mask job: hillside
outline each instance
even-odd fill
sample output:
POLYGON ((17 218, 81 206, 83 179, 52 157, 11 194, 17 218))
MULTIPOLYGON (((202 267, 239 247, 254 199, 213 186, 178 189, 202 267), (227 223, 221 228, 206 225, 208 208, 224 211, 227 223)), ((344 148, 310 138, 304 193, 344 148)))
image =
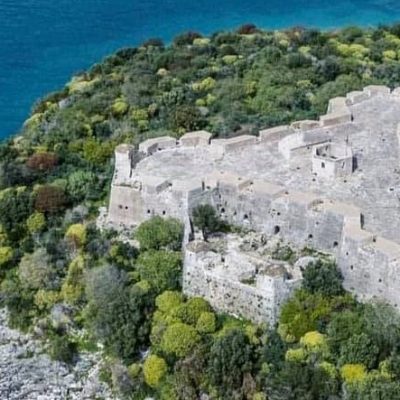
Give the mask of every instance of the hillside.
MULTIPOLYGON (((75 77, 62 90, 38 101, 19 135, 0 144, 0 301, 8 309, 10 326, 33 334, 43 340, 52 358, 74 365, 83 350, 102 353, 105 363, 100 375, 120 397, 143 399, 150 395, 160 399, 360 399, 400 399, 400 319, 396 312, 383 305, 361 304, 341 287, 342 278, 332 263, 322 259, 307 271, 302 287, 284 306, 277 326, 256 325, 214 311, 207 302, 199 298, 186 299, 181 292, 181 257, 182 227, 177 220, 155 218, 141 225, 135 236, 123 241, 115 231, 99 231, 95 225, 99 207, 107 204, 113 169, 113 150, 121 143, 137 144, 144 139, 167 135, 179 138, 187 131, 206 129, 221 138, 246 134, 257 134, 258 130, 298 120, 311 119, 325 113, 329 99, 372 84, 383 84, 393 88, 400 85, 400 25, 364 30, 354 27, 332 32, 323 32, 298 28, 285 31, 263 31, 247 24, 235 32, 221 32, 205 38, 194 32, 182 34, 166 47, 159 39, 151 39, 138 48, 122 50, 75 77)), ((277 250, 277 259, 290 260, 293 251, 286 247, 277 250)), ((228 229, 213 218, 214 230, 228 229)))

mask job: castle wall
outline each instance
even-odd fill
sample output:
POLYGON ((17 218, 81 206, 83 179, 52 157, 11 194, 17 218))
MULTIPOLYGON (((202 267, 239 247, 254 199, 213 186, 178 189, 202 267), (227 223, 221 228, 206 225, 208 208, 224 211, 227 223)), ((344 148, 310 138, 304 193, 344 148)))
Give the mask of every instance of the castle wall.
POLYGON ((186 294, 190 296, 199 296, 204 298, 212 304, 214 308, 222 312, 231 314, 251 320, 257 323, 263 323, 267 322, 274 325, 277 321, 281 304, 288 299, 293 292, 300 284, 300 280, 286 280, 282 278, 264 277, 257 277, 257 281, 252 285, 243 283, 229 279, 214 273, 212 269, 207 267, 209 263, 216 264, 221 256, 217 254, 211 259, 201 254, 186 250, 185 253, 183 283, 183 289, 186 294))
MULTIPOLYGON (((108 221, 119 227, 135 226, 154 215, 171 216, 179 219, 185 223, 185 242, 189 241, 191 229, 190 215, 193 208, 200 204, 210 204, 215 207, 222 218, 235 225, 247 227, 270 236, 277 235, 299 248, 308 247, 334 254, 344 277, 344 286, 362 299, 374 297, 386 300, 395 306, 400 305, 400 245, 380 238, 362 229, 360 209, 322 198, 306 191, 300 193, 266 181, 249 179, 222 171, 214 171, 208 175, 188 181, 176 179, 172 180, 137 175, 129 157, 132 148, 124 146, 116 149, 116 165, 109 206, 108 221)), ((294 153, 305 152, 311 156, 311 147, 317 144, 329 142, 333 139, 326 127, 335 124, 350 123, 348 104, 356 104, 370 97, 387 95, 389 89, 381 86, 370 86, 359 92, 351 92, 344 98, 332 99, 327 114, 319 121, 301 121, 290 126, 279 127, 262 131, 259 138, 252 136, 212 140, 207 132, 189 134, 180 142, 168 137, 149 140, 141 144, 140 151, 148 156, 155 152, 174 147, 207 147, 217 160, 230 153, 239 153, 264 141, 274 141, 285 158, 290 159, 294 153)), ((264 316, 274 321, 280 302, 288 296, 288 284, 281 286, 275 280, 266 299, 261 297, 256 288, 247 285, 233 284, 198 268, 199 262, 195 257, 186 255, 185 260, 184 289, 187 294, 204 296, 222 310, 230 313, 253 316, 256 322, 264 316)), ((332 162, 332 176, 338 176, 337 165, 332 162)), ((392 95, 398 96, 399 90, 392 95)))

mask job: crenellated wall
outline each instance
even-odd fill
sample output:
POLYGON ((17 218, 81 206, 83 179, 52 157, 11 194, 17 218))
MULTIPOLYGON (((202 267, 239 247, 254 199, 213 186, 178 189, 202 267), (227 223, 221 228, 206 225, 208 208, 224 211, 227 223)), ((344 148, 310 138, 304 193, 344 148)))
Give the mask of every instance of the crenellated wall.
MULTIPOLYGON (((172 216, 185 222, 185 241, 189 240, 191 210, 199 204, 212 204, 218 211, 221 217, 233 224, 247 227, 270 236, 277 236, 299 248, 311 247, 334 255, 343 274, 345 287, 363 299, 376 297, 387 301, 397 307, 400 303, 400 243, 388 240, 363 229, 364 219, 363 210, 351 204, 314 193, 304 186, 304 190, 294 190, 290 186, 231 172, 220 167, 221 160, 239 157, 244 152, 253 151, 256 157, 259 147, 266 143, 283 157, 282 161, 289 169, 291 160, 299 155, 312 159, 314 146, 336 141, 331 129, 343 126, 350 131, 353 123, 352 107, 360 107, 364 101, 377 97, 400 98, 400 91, 396 88, 392 93, 388 88, 380 86, 369 86, 362 91, 349 93, 346 97, 331 99, 327 115, 321 117, 319 121, 300 121, 288 126, 277 127, 261 131, 259 136, 246 135, 228 139, 211 139, 211 134, 204 131, 188 133, 179 140, 170 137, 154 138, 141 143, 138 151, 127 145, 119 146, 116 150, 116 162, 107 221, 115 227, 133 228, 153 215, 172 216), (197 175, 195 171, 191 171, 191 177, 187 179, 173 169, 150 175, 135 167, 148 158, 163 152, 169 156, 168 160, 179 165, 181 156, 188 152, 190 158, 208 156, 206 166, 212 165, 208 172, 197 175)), ((204 292, 204 276, 191 279, 192 289, 185 289, 189 293, 204 292)), ((212 287, 214 298, 221 291, 224 283, 216 279, 212 287)), ((271 310, 266 302, 259 307, 266 310, 271 310)), ((189 253, 190 263, 199 262, 189 253)), ((270 316, 273 311, 264 311, 270 316)), ((226 283, 223 290, 229 290, 226 283)), ((241 299, 237 293, 235 299, 241 299)))

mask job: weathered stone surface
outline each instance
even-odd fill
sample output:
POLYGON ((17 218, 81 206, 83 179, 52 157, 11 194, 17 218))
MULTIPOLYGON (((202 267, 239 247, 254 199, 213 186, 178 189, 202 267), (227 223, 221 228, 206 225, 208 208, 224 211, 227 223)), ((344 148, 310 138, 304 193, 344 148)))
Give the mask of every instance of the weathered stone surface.
POLYGON ((200 296, 208 300, 215 309, 249 319, 259 323, 269 322, 272 326, 277 322, 280 306, 301 283, 302 277, 300 269, 284 261, 274 260, 269 252, 269 248, 266 238, 262 235, 249 235, 242 237, 232 234, 218 238, 212 238, 209 242, 197 241, 190 242, 185 249, 185 257, 183 281, 183 289, 186 294, 193 296, 200 296))
POLYGON ((7 327, 7 315, 5 309, 0 309, 0 399, 19 400, 85 400, 102 399, 107 400, 116 399, 106 385, 99 380, 99 371, 101 363, 99 354, 89 353, 81 354, 79 360, 71 367, 59 362, 51 360, 44 350, 43 344, 29 335, 23 334, 7 327))

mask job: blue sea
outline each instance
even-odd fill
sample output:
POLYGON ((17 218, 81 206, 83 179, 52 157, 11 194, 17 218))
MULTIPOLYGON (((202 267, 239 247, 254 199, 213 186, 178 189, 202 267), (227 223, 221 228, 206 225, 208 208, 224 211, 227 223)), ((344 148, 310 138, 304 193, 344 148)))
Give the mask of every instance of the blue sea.
POLYGON ((176 34, 186 30, 196 30, 206 34, 218 30, 234 28, 244 23, 252 22, 261 27, 278 28, 299 25, 326 28, 333 28, 356 24, 367 26, 400 21, 400 2, 395 0, 245 0, 53 0, 0 0, 0 138, 17 133, 35 100, 62 87, 72 74, 79 72, 119 48, 136 45, 150 37, 159 37, 168 41, 176 34))

